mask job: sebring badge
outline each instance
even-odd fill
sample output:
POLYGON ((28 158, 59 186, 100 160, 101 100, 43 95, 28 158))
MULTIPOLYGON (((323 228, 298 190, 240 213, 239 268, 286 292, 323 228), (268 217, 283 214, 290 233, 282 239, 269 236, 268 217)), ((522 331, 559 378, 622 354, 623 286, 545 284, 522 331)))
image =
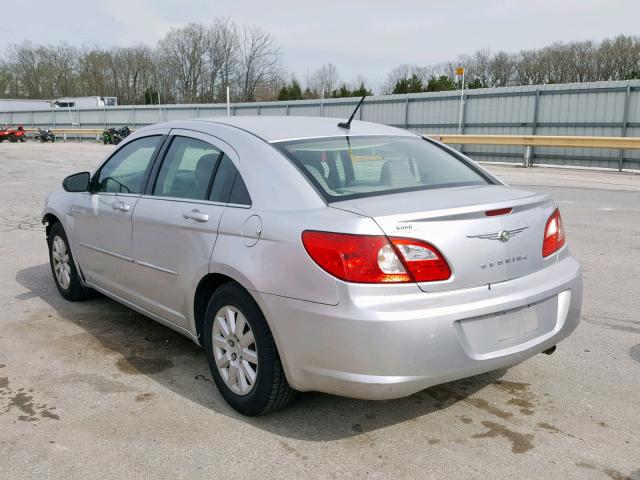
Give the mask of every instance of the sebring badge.
POLYGON ((530 227, 522 227, 517 229, 509 230, 502 230, 498 232, 485 234, 475 235, 468 236, 467 238, 476 238, 492 240, 498 240, 503 243, 507 242, 513 237, 519 233, 525 230, 530 227))

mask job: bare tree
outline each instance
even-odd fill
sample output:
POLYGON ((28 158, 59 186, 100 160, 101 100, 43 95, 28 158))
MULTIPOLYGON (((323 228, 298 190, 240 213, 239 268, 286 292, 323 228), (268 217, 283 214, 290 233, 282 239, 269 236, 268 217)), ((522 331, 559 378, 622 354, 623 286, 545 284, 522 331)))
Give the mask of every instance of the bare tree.
POLYGON ((10 96, 12 93, 13 76, 10 65, 7 62, 0 60, 0 96, 10 96))
POLYGON ((164 58, 165 63, 175 80, 175 93, 179 101, 190 103, 197 102, 202 91, 208 42, 207 28, 200 24, 188 24, 187 26, 177 29, 173 29, 159 42, 160 56, 164 58))
POLYGON ((337 69, 331 62, 322 66, 317 70, 307 79, 307 83, 310 89, 314 92, 317 97, 321 97, 324 93, 324 97, 329 97, 334 90, 337 89, 340 79, 337 69))
MULTIPOLYGON (((143 46, 104 48, 75 47, 66 44, 38 45, 27 42, 9 46, 0 57, 0 96, 18 98, 51 99, 63 96, 89 95, 118 96, 120 104, 139 103, 143 101, 186 102, 220 101, 224 99, 225 86, 229 86, 235 100, 277 99, 280 88, 292 78, 282 67, 280 51, 271 35, 259 27, 251 26, 240 28, 229 18, 221 18, 208 25, 192 24, 171 31, 154 47, 143 46)), ((465 66, 467 81, 477 87, 490 87, 640 78, 640 37, 622 35, 599 43, 590 41, 552 44, 544 48, 513 53, 479 50, 469 55, 461 55, 454 61, 423 66, 404 64, 391 71, 381 91, 390 93, 399 81, 417 77, 413 82, 417 89, 451 87, 455 68, 465 66)), ((316 99, 324 91, 327 98, 343 84, 334 65, 329 62, 307 76, 303 97, 316 99)), ((366 83, 361 78, 353 87, 366 83)))
POLYGON ((258 26, 244 26, 240 35, 238 78, 239 98, 243 101, 252 101, 256 99, 256 93, 260 85, 271 83, 273 88, 281 73, 280 51, 271 35, 258 26))

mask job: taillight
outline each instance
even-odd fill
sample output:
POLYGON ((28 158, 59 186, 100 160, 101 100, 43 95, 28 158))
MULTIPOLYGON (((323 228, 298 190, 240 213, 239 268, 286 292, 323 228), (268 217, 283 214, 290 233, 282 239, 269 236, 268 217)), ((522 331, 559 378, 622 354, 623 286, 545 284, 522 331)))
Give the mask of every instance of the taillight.
POLYGON ((422 282, 441 281, 449 279, 451 275, 451 271, 448 264, 441 253, 433 246, 425 242, 419 240, 404 238, 391 237, 390 240, 400 253, 404 264, 411 275, 416 282, 422 282))
POLYGON ((313 231, 305 231, 302 235, 302 242, 307 252, 318 265, 332 275, 344 281, 360 283, 397 283, 447 280, 451 274, 448 264, 436 248, 419 240, 403 238, 388 238, 383 235, 360 235, 313 231))
POLYGON ((562 221, 559 210, 557 208, 549 218, 546 224, 543 241, 542 254, 544 258, 556 252, 566 243, 566 239, 562 221))

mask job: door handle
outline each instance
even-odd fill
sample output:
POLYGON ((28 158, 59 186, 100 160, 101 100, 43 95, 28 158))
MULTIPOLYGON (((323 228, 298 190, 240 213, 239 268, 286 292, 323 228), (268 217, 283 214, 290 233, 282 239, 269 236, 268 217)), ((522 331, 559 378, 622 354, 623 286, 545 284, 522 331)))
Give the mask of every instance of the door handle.
POLYGON ((130 209, 131 208, 130 205, 126 204, 123 202, 116 202, 112 204, 112 208, 115 210, 119 210, 124 212, 128 212, 130 209))
POLYGON ((209 219, 209 215, 205 213, 203 213, 196 209, 186 212, 183 213, 183 218, 188 219, 194 220, 200 222, 207 222, 209 219))

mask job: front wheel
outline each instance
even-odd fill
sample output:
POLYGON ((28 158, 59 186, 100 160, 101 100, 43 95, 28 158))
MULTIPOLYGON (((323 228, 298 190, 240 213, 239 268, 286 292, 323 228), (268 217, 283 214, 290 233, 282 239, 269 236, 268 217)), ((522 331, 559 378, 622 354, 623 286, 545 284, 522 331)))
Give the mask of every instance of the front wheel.
POLYGON ((51 226, 48 239, 50 264, 55 283, 61 295, 66 299, 70 301, 77 301, 82 300, 90 296, 91 292, 88 288, 82 285, 69 246, 67 237, 61 224, 57 222, 51 226))
POLYGON ((16 143, 17 141, 17 137, 13 134, 12 133, 9 137, 9 141, 12 143, 16 143))
POLYGON ((223 398, 237 411, 245 415, 252 416, 262 415, 283 408, 295 398, 296 392, 288 384, 272 334, 260 309, 249 293, 235 283, 227 283, 218 288, 210 300, 206 312, 204 335, 204 343, 212 376, 223 398))

